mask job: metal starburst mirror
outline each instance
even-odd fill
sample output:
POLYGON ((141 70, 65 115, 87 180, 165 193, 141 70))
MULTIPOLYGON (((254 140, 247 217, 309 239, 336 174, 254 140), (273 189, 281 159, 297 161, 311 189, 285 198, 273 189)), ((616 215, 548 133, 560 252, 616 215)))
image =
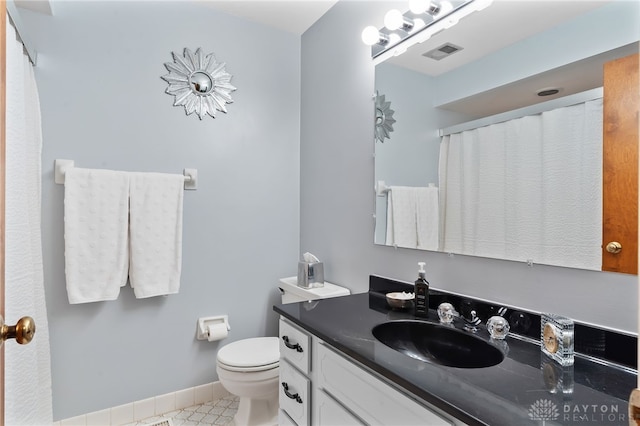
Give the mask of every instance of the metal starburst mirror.
POLYGON ((390 134, 393 130, 393 124, 397 121, 392 117, 395 111, 390 108, 391 103, 385 100, 385 95, 377 94, 375 98, 375 135, 376 141, 383 143, 385 138, 390 139, 390 134))
POLYGON ((170 73, 160 77, 170 84, 164 92, 175 97, 174 106, 184 106, 186 114, 189 115, 195 112, 201 120, 207 114, 214 118, 217 111, 227 112, 225 105, 233 102, 230 93, 236 89, 230 82, 232 77, 225 69, 225 63, 218 63, 213 54, 204 55, 199 47, 194 53, 185 47, 183 55, 172 52, 174 61, 163 64, 170 73))

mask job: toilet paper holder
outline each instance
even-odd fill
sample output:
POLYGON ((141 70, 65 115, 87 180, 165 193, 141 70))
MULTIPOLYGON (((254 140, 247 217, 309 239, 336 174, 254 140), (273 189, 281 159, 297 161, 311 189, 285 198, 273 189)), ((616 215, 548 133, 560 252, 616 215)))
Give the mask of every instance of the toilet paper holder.
POLYGON ((197 326, 197 340, 208 340, 209 336, 208 331, 209 327, 218 324, 224 324, 228 332, 230 330, 230 326, 228 320, 228 315, 219 315, 221 316, 202 317, 198 319, 197 326))

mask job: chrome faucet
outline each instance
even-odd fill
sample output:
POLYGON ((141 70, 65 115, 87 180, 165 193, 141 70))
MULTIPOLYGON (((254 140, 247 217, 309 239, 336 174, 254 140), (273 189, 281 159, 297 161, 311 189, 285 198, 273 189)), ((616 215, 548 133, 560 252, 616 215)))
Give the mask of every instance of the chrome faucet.
POLYGON ((478 318, 475 310, 471 310, 469 314, 469 319, 467 316, 463 316, 464 322, 464 329, 468 331, 475 332, 477 331, 477 327, 481 322, 480 318, 478 318))

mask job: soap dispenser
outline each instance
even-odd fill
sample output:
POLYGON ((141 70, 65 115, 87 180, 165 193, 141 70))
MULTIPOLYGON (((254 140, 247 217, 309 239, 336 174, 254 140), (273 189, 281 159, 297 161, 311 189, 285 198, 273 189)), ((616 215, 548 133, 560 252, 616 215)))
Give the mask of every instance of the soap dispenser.
POLYGON ((429 305, 429 284, 426 278, 426 273, 424 267, 426 262, 419 262, 419 273, 418 271, 419 276, 415 283, 414 289, 415 297, 415 310, 414 315, 420 317, 428 317, 429 305))

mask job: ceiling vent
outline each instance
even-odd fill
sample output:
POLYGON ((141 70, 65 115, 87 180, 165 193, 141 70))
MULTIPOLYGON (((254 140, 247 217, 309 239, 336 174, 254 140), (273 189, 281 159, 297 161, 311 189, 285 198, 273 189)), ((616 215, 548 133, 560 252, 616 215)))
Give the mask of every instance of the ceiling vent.
POLYGON ((435 60, 441 60, 463 49, 462 47, 455 45, 451 43, 446 43, 434 49, 427 52, 421 55, 435 60))

